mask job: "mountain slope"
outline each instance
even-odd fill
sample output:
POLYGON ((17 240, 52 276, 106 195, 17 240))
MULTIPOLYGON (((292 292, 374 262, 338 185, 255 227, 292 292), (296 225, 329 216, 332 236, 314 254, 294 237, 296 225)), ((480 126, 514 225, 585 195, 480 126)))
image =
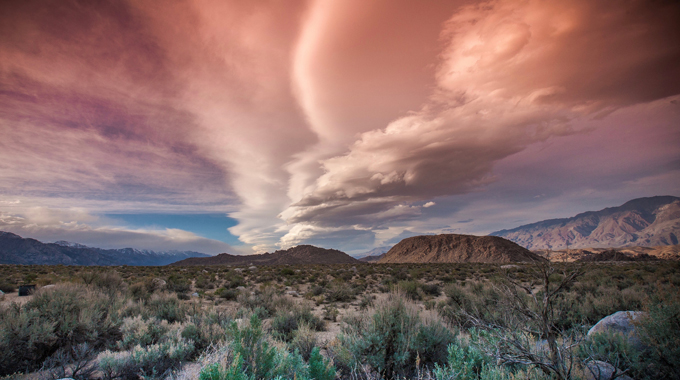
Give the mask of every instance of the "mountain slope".
POLYGON ((43 243, 34 239, 26 238, 10 233, 0 231, 0 264, 47 265, 99 265, 103 266, 116 265, 147 266, 164 265, 190 257, 203 256, 209 256, 201 253, 188 251, 181 252, 177 251, 159 252, 147 250, 137 250, 132 248, 116 249, 104 249, 89 247, 80 244, 61 241, 54 243, 43 243))
POLYGON ((286 264, 290 265, 309 264, 355 264, 360 262, 343 252, 333 249, 326 249, 309 245, 301 245, 285 250, 279 250, 273 253, 268 253, 256 255, 245 255, 241 256, 224 253, 212 257, 200 258, 190 258, 176 262, 170 265, 281 265, 286 264))
POLYGON ((387 252, 377 263, 456 263, 469 262, 492 263, 525 262, 541 261, 545 259, 512 242, 502 238, 490 236, 481 236, 450 234, 434 235, 417 236, 404 239, 387 252))
POLYGON ((503 237, 531 250, 566 248, 567 244, 572 248, 591 248, 645 246, 676 245, 680 236, 680 198, 671 196, 659 196, 632 200, 620 206, 582 213, 570 218, 547 220, 518 227, 513 229, 494 232, 489 235, 503 237))

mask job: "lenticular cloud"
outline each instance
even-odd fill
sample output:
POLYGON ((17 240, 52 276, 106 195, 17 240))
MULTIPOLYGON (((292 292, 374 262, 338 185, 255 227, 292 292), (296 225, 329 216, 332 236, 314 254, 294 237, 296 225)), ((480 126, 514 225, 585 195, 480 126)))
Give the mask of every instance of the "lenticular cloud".
POLYGON ((394 121, 384 128, 363 132, 345 153, 320 160, 322 172, 281 216, 288 222, 320 226, 345 225, 349 228, 379 224, 383 216, 394 217, 405 205, 439 196, 467 193, 494 181, 492 170, 495 162, 523 150, 530 144, 553 137, 583 132, 576 121, 603 117, 619 108, 677 94, 680 90, 678 79, 664 80, 678 77, 678 46, 670 37, 678 33, 669 18, 672 13, 661 5, 654 9, 640 2, 591 2, 493 1, 462 8, 446 22, 441 34, 445 45, 436 75, 437 85, 428 102, 418 111, 394 121))

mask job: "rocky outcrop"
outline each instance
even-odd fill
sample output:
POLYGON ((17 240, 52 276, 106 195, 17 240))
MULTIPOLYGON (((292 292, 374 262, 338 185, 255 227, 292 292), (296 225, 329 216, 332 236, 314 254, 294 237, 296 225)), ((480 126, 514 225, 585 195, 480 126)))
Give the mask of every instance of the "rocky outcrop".
POLYGON ((504 237, 530 250, 577 248, 614 248, 634 246, 648 246, 678 245, 680 237, 680 198, 672 196, 659 196, 632 200, 620 206, 582 213, 570 218, 547 220, 522 226, 512 229, 493 232, 492 236, 504 237))
POLYGON ((546 260, 528 250, 508 240, 499 237, 450 234, 417 236, 404 239, 386 253, 379 263, 457 263, 468 262, 491 263, 529 262, 545 261, 546 260))

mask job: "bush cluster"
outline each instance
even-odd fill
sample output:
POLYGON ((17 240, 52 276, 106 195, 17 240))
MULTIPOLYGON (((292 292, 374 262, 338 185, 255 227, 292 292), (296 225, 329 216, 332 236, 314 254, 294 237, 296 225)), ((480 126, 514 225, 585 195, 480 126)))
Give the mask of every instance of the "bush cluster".
POLYGON ((390 379, 400 376, 412 376, 417 368, 416 364, 422 365, 428 368, 445 362, 447 346, 453 342, 453 335, 444 325, 435 318, 423 321, 415 306, 396 294, 392 294, 387 301, 378 305, 370 317, 356 317, 348 321, 339 337, 340 346, 335 348, 335 358, 347 371, 367 364, 383 378, 390 379))

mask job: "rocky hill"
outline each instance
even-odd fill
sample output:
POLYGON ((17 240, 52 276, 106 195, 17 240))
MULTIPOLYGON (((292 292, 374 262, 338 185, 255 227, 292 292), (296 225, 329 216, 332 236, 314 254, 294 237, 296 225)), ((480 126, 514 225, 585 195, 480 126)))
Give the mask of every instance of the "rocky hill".
POLYGON ((506 238, 528 249, 535 250, 552 249, 577 248, 612 248, 638 246, 647 247, 667 245, 677 245, 680 234, 680 198, 672 196, 659 196, 632 200, 620 206, 582 213, 570 218, 547 220, 518 227, 513 229, 494 232, 490 235, 506 238))
POLYGON ((223 253, 216 256, 201 258, 190 258, 173 263, 172 265, 277 265, 324 264, 355 264, 360 262, 343 252, 333 249, 328 249, 307 245, 300 245, 286 250, 279 250, 272 253, 268 253, 256 255, 232 255, 227 253, 223 253))
POLYGON ((387 252, 377 263, 456 263, 469 262, 492 263, 527 262, 541 261, 545 259, 528 250, 508 240, 493 236, 481 236, 450 234, 417 236, 404 239, 387 252))
POLYGON ((47 265, 96 265, 105 266, 116 265, 149 266, 164 265, 190 257, 209 256, 203 253, 188 251, 174 251, 160 252, 148 250, 139 250, 131 248, 117 249, 104 249, 89 247, 79 244, 62 241, 55 243, 43 243, 35 239, 25 238, 12 233, 0 231, 0 264, 47 265))

